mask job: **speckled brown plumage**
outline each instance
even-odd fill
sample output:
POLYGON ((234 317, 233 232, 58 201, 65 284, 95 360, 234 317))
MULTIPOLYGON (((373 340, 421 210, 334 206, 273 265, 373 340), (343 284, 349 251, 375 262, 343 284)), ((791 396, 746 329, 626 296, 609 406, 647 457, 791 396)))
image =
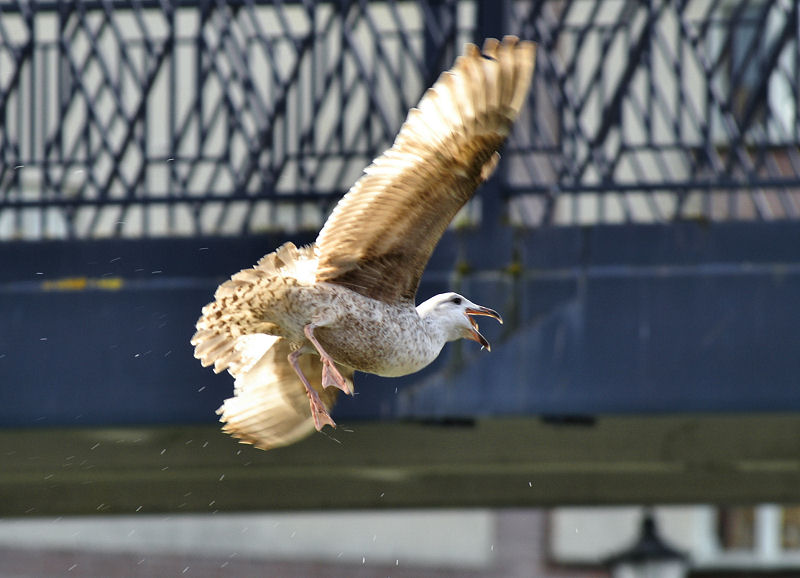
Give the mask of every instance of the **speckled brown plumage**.
POLYGON ((235 395, 219 408, 226 432, 265 449, 291 443, 327 423, 334 425, 328 414, 339 389, 352 393, 353 369, 392 377, 417 371, 435 359, 447 341, 465 337, 489 347, 470 316, 487 315, 500 319, 496 312, 474 304, 457 294, 443 294, 415 307, 414 300, 420 278, 431 253, 452 218, 496 167, 498 153, 526 96, 534 67, 535 45, 508 36, 501 41, 487 39, 482 53, 471 44, 410 112, 392 147, 365 169, 365 173, 336 206, 313 246, 298 248, 289 242, 266 256, 253 268, 240 271, 216 290, 215 300, 204 308, 192 341, 197 359, 217 372, 227 369, 236 379, 235 395))

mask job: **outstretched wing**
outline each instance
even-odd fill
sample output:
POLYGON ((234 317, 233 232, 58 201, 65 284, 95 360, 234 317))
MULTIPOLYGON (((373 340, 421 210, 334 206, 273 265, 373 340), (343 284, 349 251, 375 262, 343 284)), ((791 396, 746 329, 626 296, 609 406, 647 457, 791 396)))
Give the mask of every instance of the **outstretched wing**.
POLYGON ((364 295, 387 302, 414 298, 421 275, 436 244, 458 210, 471 198, 479 184, 490 176, 499 158, 498 151, 508 134, 528 91, 535 62, 535 44, 506 36, 501 43, 492 38, 485 41, 482 54, 475 45, 468 45, 451 70, 444 73, 424 95, 417 107, 411 110, 392 147, 365 169, 365 173, 337 205, 317 238, 319 262, 315 280, 344 285, 364 295))
MULTIPOLYGON (((304 386, 287 361, 287 357, 291 352, 287 342, 282 338, 260 334, 239 337, 236 346, 241 362, 235 375, 234 397, 227 399, 218 410, 224 431, 243 442, 266 450, 294 443, 314 432, 315 428, 304 386)), ((321 385, 322 366, 318 357, 313 355, 302 355, 298 361, 302 370, 328 410, 332 408, 336 400, 339 390, 333 387, 323 389, 321 385)), ((352 369, 337 366, 352 388, 352 369)))

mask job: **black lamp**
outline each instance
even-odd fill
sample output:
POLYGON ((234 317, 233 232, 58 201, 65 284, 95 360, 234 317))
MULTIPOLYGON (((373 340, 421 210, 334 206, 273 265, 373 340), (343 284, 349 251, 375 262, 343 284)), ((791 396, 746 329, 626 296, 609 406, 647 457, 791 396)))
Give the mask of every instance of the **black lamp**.
POLYGON ((629 548, 607 559, 606 564, 610 567, 612 578, 686 578, 688 571, 688 561, 687 556, 665 543, 658 533, 652 512, 647 511, 642 520, 640 535, 636 542, 629 548))

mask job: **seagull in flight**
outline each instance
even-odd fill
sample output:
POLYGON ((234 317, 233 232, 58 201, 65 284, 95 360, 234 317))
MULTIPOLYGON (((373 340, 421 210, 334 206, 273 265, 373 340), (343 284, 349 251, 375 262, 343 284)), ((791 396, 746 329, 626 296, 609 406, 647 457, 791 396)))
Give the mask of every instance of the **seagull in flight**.
POLYGON ((352 395, 354 370, 390 377, 415 373, 436 359, 447 342, 465 338, 491 349, 474 318, 485 315, 503 323, 499 313, 450 291, 414 305, 421 275, 435 247, 452 219, 496 168, 500 149, 527 97, 535 63, 536 45, 509 35, 501 40, 487 39, 481 49, 469 43, 464 52, 411 109, 392 146, 372 162, 331 213, 313 245, 300 247, 288 242, 262 258, 254 267, 242 270, 218 287, 213 301, 203 308, 191 341, 195 357, 218 373, 227 370, 234 378, 234 395, 218 409, 224 431, 263 450, 288 445, 327 425, 336 427, 329 413, 340 391, 352 395))

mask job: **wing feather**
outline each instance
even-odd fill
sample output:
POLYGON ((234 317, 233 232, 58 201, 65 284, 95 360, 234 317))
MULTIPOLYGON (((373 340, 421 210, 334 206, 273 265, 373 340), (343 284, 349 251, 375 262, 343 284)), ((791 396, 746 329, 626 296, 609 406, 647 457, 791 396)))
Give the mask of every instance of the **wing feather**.
MULTIPOLYGON (((224 423, 223 431, 245 443, 252 444, 261 449, 266 450, 291 444, 313 433, 315 428, 304 387, 287 361, 291 349, 284 339, 274 336, 256 334, 240 337, 236 346, 242 364, 235 371, 234 397, 227 399, 219 409, 220 421, 224 423)), ((328 410, 332 408, 340 391, 334 387, 323 389, 321 385, 322 366, 318 356, 304 355, 298 359, 301 368, 328 410)), ((342 366, 336 366, 352 387, 353 371, 342 366)))
POLYGON ((365 169, 365 173, 337 205, 317 238, 318 263, 315 280, 345 285, 364 295, 387 302, 414 299, 420 278, 434 248, 452 219, 496 166, 498 150, 507 136, 528 92, 535 60, 535 44, 506 36, 502 42, 490 38, 484 45, 483 53, 474 45, 469 44, 450 71, 444 72, 433 86, 425 92, 417 107, 411 110, 392 147, 365 169))

